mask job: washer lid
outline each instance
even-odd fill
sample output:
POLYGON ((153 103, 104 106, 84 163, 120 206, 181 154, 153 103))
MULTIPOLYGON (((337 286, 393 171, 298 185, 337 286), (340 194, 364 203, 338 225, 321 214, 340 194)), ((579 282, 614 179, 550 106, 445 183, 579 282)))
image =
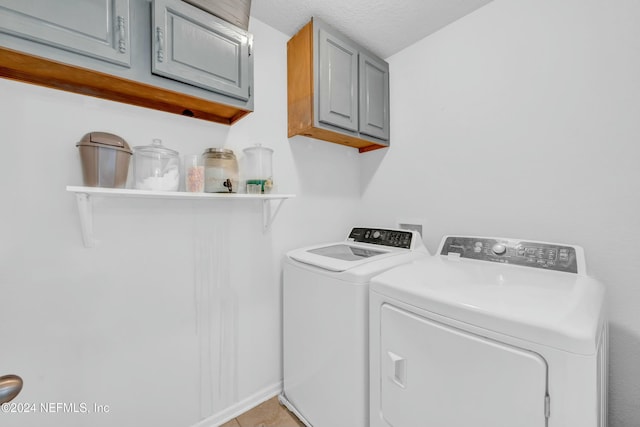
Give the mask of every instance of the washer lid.
POLYGON ((499 333, 579 354, 592 354, 597 350, 598 334, 604 321, 603 301, 604 289, 600 283, 588 276, 503 264, 476 261, 462 258, 453 258, 434 256, 392 269, 372 279, 370 290, 430 312, 499 333))
POLYGON ((338 272, 345 271, 367 263, 409 252, 407 249, 392 248, 369 244, 341 242, 340 243, 319 245, 300 249, 289 252, 288 255, 291 259, 327 270, 338 272))
POLYGON ((327 257, 349 261, 357 261, 383 254, 387 252, 369 248, 344 244, 334 244, 336 245, 327 246, 308 250, 308 252, 315 254, 322 255, 327 257))
MULTIPOLYGON (((294 250, 287 253, 288 258, 303 263, 333 272, 343 272, 373 262, 403 254, 424 254, 428 253, 422 242, 420 234, 413 230, 406 230, 356 227, 351 230, 348 238, 344 242, 327 243, 294 250)), ((382 271, 392 267, 388 262, 374 270, 382 271)), ((361 276, 370 276, 373 271, 359 272, 361 276)))

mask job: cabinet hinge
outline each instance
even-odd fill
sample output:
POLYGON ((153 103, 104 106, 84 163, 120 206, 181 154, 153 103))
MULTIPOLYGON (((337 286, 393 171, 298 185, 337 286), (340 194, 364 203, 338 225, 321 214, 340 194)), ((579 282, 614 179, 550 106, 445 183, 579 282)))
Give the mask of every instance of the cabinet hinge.
POLYGON ((547 420, 550 416, 550 397, 547 393, 547 395, 545 395, 545 403, 544 405, 545 417, 547 420))

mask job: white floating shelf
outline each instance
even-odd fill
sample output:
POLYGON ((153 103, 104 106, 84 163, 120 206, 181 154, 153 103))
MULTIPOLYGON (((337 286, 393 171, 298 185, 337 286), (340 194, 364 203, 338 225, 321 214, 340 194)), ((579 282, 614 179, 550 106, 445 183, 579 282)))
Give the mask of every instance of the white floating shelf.
POLYGON ((82 234, 85 247, 94 247, 93 228, 92 197, 142 198, 197 200, 226 200, 231 201, 262 200, 263 222, 263 231, 268 231, 285 199, 296 197, 292 194, 267 194, 201 193, 154 191, 77 186, 66 186, 67 191, 75 193, 79 212, 82 234), (276 208, 272 212, 271 205, 273 201, 277 202, 276 208))

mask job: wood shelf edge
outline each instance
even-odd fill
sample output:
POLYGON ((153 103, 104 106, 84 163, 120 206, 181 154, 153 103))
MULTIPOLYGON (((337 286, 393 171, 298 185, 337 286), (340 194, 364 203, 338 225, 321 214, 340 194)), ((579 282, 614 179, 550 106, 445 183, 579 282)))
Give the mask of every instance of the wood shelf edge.
POLYGON ((252 111, 217 103, 212 101, 100 72, 58 62, 9 49, 0 46, 0 77, 37 85, 124 103, 223 124, 231 125, 252 111))
POLYGON ((360 147, 359 150, 360 153, 363 153, 389 147, 388 145, 371 144, 371 145, 363 147, 360 147))
POLYGON ((383 143, 378 143, 353 136, 343 134, 329 130, 315 127, 311 127, 296 129, 293 131, 290 129, 289 137, 300 135, 328 142, 355 148, 361 153, 389 147, 383 143))

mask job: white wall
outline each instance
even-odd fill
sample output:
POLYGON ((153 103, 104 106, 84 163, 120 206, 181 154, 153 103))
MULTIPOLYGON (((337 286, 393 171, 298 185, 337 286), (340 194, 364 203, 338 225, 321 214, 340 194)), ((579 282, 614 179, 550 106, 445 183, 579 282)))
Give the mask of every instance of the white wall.
POLYGON ((392 149, 365 154, 362 166, 363 210, 371 222, 393 225, 397 217, 415 218, 426 223, 425 241, 434 251, 442 235, 449 233, 515 237, 577 244, 584 246, 590 273, 607 284, 611 322, 610 415, 611 427, 636 427, 640 419, 640 363, 640 265, 636 258, 640 229, 640 119, 640 2, 633 0, 600 1, 596 0, 497 0, 390 58, 391 72, 392 149))
POLYGON ((280 259, 286 250, 320 241, 341 239, 353 224, 359 196, 359 158, 356 150, 301 138, 286 138, 286 36, 253 19, 250 30, 255 34, 255 112, 230 127, 0 79, 0 137, 3 141, 0 228, 0 374, 15 373, 24 377, 25 387, 18 401, 38 403, 95 403, 111 406, 109 415, 49 414, 1 414, 13 426, 156 426, 161 427, 192 426, 204 417, 217 422, 253 400, 277 392, 281 379, 281 294, 280 259), (263 234, 259 201, 234 202, 98 199, 94 202, 95 249, 83 248, 74 196, 64 190, 67 185, 81 185, 80 161, 75 144, 86 131, 109 131, 125 138, 131 146, 148 145, 154 137, 182 153, 200 153, 207 147, 230 147, 240 154, 242 149, 258 142, 274 149, 274 173, 279 192, 298 194, 296 198, 285 202, 270 232, 263 234))
POLYGON ((637 167, 640 106, 640 29, 633 18, 640 15, 640 3, 633 0, 599 1, 497 0, 391 58, 392 148, 359 155, 352 149, 298 137, 286 139, 286 36, 253 19, 250 25, 256 42, 256 112, 229 127, 0 79, 0 128, 3 142, 0 229, 0 373, 18 373, 26 379, 22 402, 85 402, 111 405, 110 415, 47 414, 3 414, 15 426, 189 426, 210 415, 219 420, 259 393, 271 393, 280 382, 280 258, 287 249, 318 241, 340 239, 354 222, 394 225, 397 218, 413 218, 426 223, 425 241, 433 251, 443 233, 470 233, 566 242, 584 245, 591 273, 607 284, 611 319, 611 426, 634 427, 640 417, 640 366, 635 360, 640 352, 640 268, 633 255, 640 233, 640 171, 637 167), (75 141, 90 130, 111 131, 140 146, 157 137, 183 153, 197 153, 210 146, 226 146, 238 151, 258 141, 274 149, 275 179, 280 191, 299 195, 285 203, 270 233, 262 234, 259 203, 229 203, 102 199, 95 202, 96 249, 83 248, 74 198, 64 190, 66 185, 82 183, 75 141))

